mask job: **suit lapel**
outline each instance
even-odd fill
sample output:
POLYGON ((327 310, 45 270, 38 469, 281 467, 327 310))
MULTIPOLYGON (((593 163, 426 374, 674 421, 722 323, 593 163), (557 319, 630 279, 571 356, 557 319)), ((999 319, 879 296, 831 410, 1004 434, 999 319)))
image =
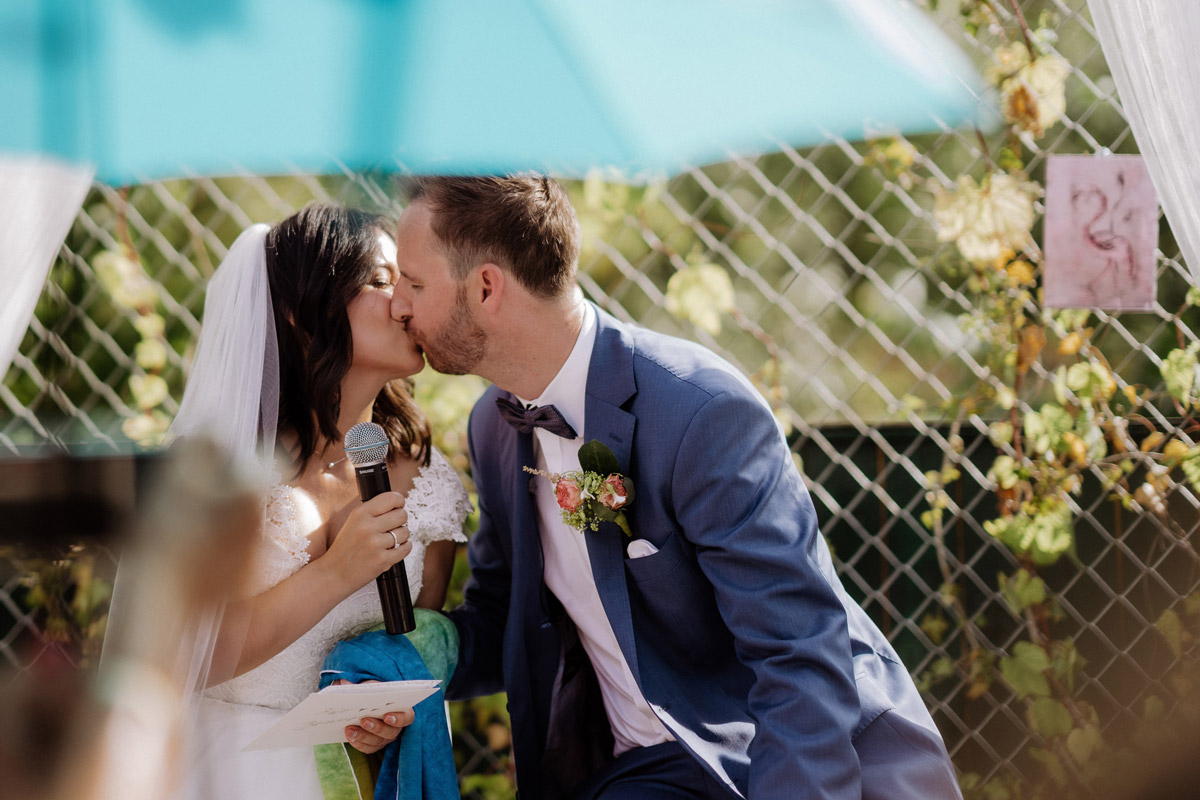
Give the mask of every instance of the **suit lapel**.
MULTIPOLYGON (((610 448, 626 475, 636 481, 636 476, 629 475, 636 418, 621 407, 637 392, 632 368, 633 345, 615 320, 597 309, 598 330, 588 372, 584 441, 598 440, 610 448)), ((626 660, 634 676, 639 676, 624 563, 625 535, 614 523, 603 522, 597 531, 587 531, 586 539, 593 577, 607 616, 626 660)))

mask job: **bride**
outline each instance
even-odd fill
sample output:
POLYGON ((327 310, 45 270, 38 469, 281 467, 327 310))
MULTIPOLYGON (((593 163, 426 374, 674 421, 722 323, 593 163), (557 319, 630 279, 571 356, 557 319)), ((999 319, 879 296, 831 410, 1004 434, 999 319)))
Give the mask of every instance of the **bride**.
MULTIPOLYGON (((210 283, 196 359, 171 435, 214 434, 235 455, 264 471, 276 469, 248 570, 248 585, 226 604, 210 652, 206 688, 200 698, 185 797, 322 797, 313 750, 300 748, 242 752, 242 747, 315 689, 322 660, 336 642, 353 636, 383 621, 373 578, 403 558, 415 607, 442 608, 456 546, 469 505, 461 482, 444 457, 431 446, 428 426, 403 381, 423 368, 423 355, 388 310, 397 275, 395 243, 386 235, 384 218, 331 205, 313 205, 271 228, 258 224, 242 232, 210 283), (388 466, 393 491, 361 503, 352 467, 342 448, 343 434, 355 423, 370 420, 384 427, 390 441, 388 466)), ((396 739, 410 712, 346 728, 347 741, 368 754, 396 739)))

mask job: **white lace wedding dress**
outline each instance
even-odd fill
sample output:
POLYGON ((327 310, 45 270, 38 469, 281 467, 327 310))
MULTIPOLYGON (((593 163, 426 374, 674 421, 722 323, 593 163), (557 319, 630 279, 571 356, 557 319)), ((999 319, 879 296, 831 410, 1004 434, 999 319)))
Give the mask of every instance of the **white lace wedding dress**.
MULTIPOLYGON (((322 799, 312 747, 241 752, 243 747, 317 688, 321 663, 334 645, 383 622, 374 580, 344 600, 297 641, 264 664, 229 681, 208 689, 197 703, 197 718, 183 796, 189 800, 322 799)), ((471 506, 460 480, 446 459, 435 449, 429 466, 421 469, 405 501, 413 550, 404 560, 412 598, 417 598, 421 587, 424 556, 427 543, 440 540, 465 541, 461 525, 471 506)), ((322 524, 315 507, 305 493, 280 483, 271 490, 264 517, 263 536, 255 550, 252 576, 254 593, 266 591, 308 563, 306 533, 322 524)))

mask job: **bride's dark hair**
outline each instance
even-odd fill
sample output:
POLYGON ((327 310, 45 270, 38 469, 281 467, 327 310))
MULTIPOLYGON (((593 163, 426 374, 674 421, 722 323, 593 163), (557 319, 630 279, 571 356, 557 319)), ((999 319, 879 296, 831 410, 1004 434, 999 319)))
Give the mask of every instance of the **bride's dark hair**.
MULTIPOLYGON (((319 438, 340 443, 341 435, 337 427, 340 405, 340 386, 352 363, 353 343, 347 308, 369 280, 375 270, 379 235, 392 229, 385 217, 322 202, 311 205, 273 227, 265 239, 266 262, 279 352, 279 432, 293 432, 299 444, 294 457, 299 473, 316 453, 319 438)), ((429 464, 430 434, 428 422, 411 397, 412 381, 396 381, 387 383, 376 397, 372 419, 386 430, 392 452, 406 453, 421 464, 429 464)))

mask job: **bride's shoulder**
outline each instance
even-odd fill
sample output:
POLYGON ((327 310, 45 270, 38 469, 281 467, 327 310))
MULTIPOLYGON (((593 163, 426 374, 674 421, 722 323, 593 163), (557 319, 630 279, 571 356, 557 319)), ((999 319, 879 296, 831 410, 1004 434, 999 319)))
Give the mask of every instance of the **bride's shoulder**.
POLYGON ((410 531, 430 534, 432 538, 462 538, 461 530, 463 522, 472 509, 468 494, 457 472, 446 457, 437 448, 431 448, 430 463, 421 467, 406 500, 406 506, 410 515, 410 531), (435 536, 435 528, 441 535, 435 536))
POLYGON ((247 590, 252 597, 272 587, 310 561, 306 530, 311 530, 315 520, 319 520, 319 514, 312 498, 305 492, 280 480, 272 479, 266 493, 259 539, 252 551, 252 566, 249 573, 247 590))
POLYGON ((301 550, 306 554, 308 541, 305 532, 320 524, 320 512, 314 499, 304 490, 283 481, 274 481, 268 490, 263 518, 263 533, 265 538, 300 556, 301 550))
POLYGON ((434 474, 441 475, 453 474, 454 478, 460 483, 457 474, 447 458, 438 448, 430 445, 430 457, 429 464, 421 466, 420 475, 434 474))
POLYGON ((299 522, 314 516, 319 518, 320 514, 315 501, 310 494, 303 489, 284 482, 276 482, 271 485, 267 493, 266 509, 285 513, 289 517, 299 522))

